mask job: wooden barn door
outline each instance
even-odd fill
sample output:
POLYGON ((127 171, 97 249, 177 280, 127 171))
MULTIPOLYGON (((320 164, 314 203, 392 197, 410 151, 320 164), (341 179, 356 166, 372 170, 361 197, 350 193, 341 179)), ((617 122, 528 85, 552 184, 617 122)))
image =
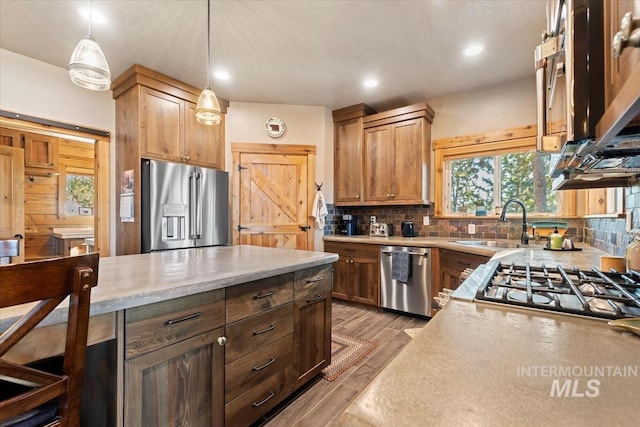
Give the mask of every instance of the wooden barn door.
POLYGON ((241 244, 270 247, 313 250, 313 238, 312 219, 310 215, 314 192, 313 178, 314 174, 315 146, 263 144, 232 144, 233 160, 233 244, 241 244))

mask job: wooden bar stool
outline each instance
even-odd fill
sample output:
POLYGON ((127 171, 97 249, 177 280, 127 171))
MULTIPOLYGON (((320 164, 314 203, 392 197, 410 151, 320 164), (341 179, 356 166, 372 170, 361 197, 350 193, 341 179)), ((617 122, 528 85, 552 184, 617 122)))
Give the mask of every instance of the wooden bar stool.
POLYGON ((87 339, 91 288, 97 285, 99 253, 86 255, 0 266, 0 309, 28 303, 35 303, 31 309, 0 335, 0 426, 27 425, 80 426, 80 397, 84 368, 87 339), (67 330, 62 375, 10 362, 4 358, 5 354, 33 329, 68 296, 69 300, 67 330))

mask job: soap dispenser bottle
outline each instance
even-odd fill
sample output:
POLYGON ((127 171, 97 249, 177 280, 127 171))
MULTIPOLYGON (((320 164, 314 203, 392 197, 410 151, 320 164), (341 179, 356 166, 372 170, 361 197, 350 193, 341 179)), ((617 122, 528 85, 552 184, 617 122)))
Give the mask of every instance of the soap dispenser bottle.
POLYGON ((562 236, 558 231, 557 225, 555 228, 554 226, 554 230, 549 236, 549 248, 552 250, 562 250, 562 236))
POLYGON ((633 237, 626 249, 626 268, 627 272, 633 270, 640 271, 640 235, 635 232, 633 237))

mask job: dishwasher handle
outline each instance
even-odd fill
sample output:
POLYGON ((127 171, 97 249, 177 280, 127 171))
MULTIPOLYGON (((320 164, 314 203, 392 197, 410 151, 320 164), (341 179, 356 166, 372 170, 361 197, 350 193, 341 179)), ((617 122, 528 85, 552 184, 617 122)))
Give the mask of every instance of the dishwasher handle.
MULTIPOLYGON (((408 251, 409 255, 418 256, 423 256, 427 257, 428 256, 428 252, 423 253, 421 252, 414 252, 408 251)), ((388 250, 382 250, 381 252, 385 254, 390 254, 394 251, 388 250)))

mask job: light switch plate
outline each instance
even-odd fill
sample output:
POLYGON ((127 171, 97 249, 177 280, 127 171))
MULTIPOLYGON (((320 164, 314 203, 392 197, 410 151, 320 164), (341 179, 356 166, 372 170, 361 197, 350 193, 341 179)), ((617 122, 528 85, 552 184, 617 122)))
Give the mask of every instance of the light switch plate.
POLYGON ((468 234, 475 234, 476 230, 476 228, 475 224, 468 224, 468 234))
POLYGON ((428 226, 430 222, 429 216, 428 215, 424 215, 426 216, 423 216, 423 225, 428 226))
POLYGON ((633 226, 633 220, 632 213, 630 210, 628 213, 627 211, 625 215, 626 223, 626 232, 630 232, 632 230, 633 226))

